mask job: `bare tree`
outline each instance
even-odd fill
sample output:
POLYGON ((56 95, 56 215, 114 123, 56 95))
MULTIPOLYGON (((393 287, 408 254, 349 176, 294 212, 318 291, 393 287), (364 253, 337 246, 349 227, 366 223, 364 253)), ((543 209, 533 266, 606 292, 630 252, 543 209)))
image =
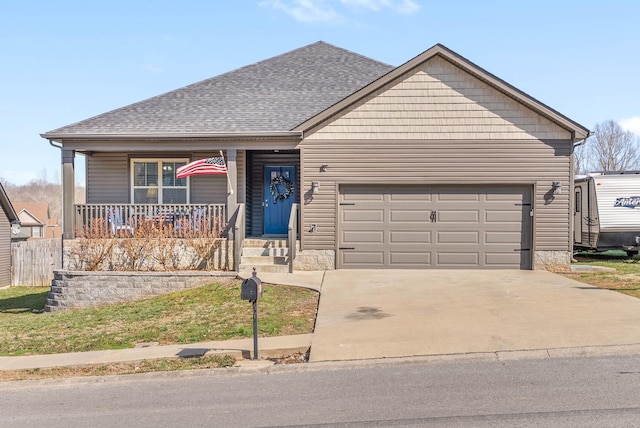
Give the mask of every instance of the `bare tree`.
POLYGON ((614 171, 626 171, 640 168, 640 151, 637 140, 632 132, 623 130, 613 119, 596 124, 594 129, 593 136, 589 138, 585 146, 580 147, 576 149, 576 173, 583 173, 591 171, 611 172, 614 171))

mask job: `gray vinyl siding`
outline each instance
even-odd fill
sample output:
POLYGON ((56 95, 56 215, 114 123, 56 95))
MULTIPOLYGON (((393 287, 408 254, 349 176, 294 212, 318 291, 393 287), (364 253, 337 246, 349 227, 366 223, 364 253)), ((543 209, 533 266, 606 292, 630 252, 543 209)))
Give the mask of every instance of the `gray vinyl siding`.
POLYGON ((304 249, 335 249, 338 185, 351 183, 366 184, 484 184, 488 186, 510 184, 533 185, 535 193, 534 208, 534 241, 536 250, 553 251, 570 251, 569 223, 569 181, 571 142, 567 140, 461 141, 437 140, 430 141, 420 140, 336 140, 332 141, 306 141, 301 144, 304 153, 303 192, 311 188, 311 181, 320 181, 320 192, 304 202, 304 249), (550 198, 552 181, 562 181, 563 193, 550 198), (317 233, 308 233, 310 224, 317 224, 317 233), (325 172, 319 171, 322 164, 328 165, 325 172))
POLYGON ((11 285, 11 224, 8 217, 4 211, 5 210, 0 209, 0 282, 0 287, 11 285))
MULTIPOLYGON (((130 183, 130 160, 137 158, 153 159, 165 157, 170 158, 183 158, 195 160, 212 156, 212 151, 202 152, 176 153, 158 155, 151 153, 94 153, 87 158, 87 203, 129 203, 131 194, 130 183)), ((216 175, 210 176, 190 177, 190 203, 200 203, 227 204, 227 175, 216 175)))
MULTIPOLYGON (((217 175, 196 176, 190 178, 190 202, 196 204, 227 204, 227 176, 223 174, 217 175)), ((211 157, 213 152, 209 151, 207 152, 198 152, 192 153, 189 157, 191 161, 211 157)), ((215 154, 219 155, 217 152, 215 154)))
POLYGON ((129 160, 127 153, 93 153, 86 159, 87 182, 86 197, 87 203, 128 203, 130 198, 129 179, 129 168, 128 164, 129 160))

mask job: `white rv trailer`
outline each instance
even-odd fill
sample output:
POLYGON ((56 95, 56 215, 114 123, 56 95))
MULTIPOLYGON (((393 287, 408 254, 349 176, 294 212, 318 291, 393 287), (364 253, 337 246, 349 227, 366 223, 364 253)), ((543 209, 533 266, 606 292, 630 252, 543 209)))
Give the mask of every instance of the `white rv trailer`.
POLYGON ((575 179, 574 234, 574 251, 585 250, 605 251, 614 249, 626 251, 629 256, 636 255, 640 249, 640 172, 634 172, 594 174, 575 179))

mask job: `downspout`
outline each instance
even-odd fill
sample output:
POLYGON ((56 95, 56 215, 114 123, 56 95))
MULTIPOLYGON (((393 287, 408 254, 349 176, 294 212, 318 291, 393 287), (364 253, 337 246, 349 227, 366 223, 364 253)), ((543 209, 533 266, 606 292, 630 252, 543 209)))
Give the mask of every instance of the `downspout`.
POLYGON ((586 137, 576 142, 575 139, 575 132, 572 132, 572 140, 574 140, 571 156, 570 171, 569 196, 569 203, 571 219, 569 225, 569 230, 571 246, 571 253, 570 258, 571 262, 575 262, 574 256, 575 236, 575 224, 576 210, 575 203, 576 205, 575 194, 575 149, 585 144, 592 133, 588 130, 586 137))

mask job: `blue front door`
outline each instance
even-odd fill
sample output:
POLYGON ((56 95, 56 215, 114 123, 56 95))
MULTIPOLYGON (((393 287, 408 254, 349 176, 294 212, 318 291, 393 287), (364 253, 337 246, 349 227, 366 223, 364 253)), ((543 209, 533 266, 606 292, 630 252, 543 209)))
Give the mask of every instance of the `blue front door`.
POLYGON ((295 167, 291 166, 265 166, 264 177, 264 192, 263 196, 264 210, 264 234, 287 234, 288 230, 288 222, 292 205, 296 198, 295 167))

